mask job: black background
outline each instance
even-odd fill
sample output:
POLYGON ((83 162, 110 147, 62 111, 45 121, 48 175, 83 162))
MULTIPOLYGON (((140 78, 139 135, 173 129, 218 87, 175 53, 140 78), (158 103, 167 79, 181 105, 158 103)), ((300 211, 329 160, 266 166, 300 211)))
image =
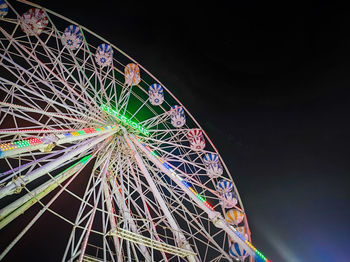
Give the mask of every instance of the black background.
MULTIPOLYGON (((145 67, 169 88, 198 121, 219 150, 234 178, 247 212, 254 244, 264 255, 273 261, 348 261, 348 245, 350 241, 349 180, 349 120, 350 48, 349 10, 335 1, 300 2, 230 1, 199 2, 195 5, 188 2, 165 1, 161 4, 130 1, 64 1, 36 2, 85 26, 117 46, 145 67)), ((38 243, 40 227, 26 238, 38 243)), ((41 261, 55 261, 46 250, 41 261)), ((52 239, 52 249, 57 241, 67 241, 63 239, 52 239)), ((35 247, 25 244, 23 248, 30 249, 35 247)))

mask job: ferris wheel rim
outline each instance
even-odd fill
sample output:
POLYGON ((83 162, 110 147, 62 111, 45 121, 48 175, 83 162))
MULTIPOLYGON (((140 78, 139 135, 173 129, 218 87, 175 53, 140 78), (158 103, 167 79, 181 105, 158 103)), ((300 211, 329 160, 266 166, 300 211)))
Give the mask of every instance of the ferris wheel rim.
MULTIPOLYGON (((198 127, 203 131, 204 135, 209 142, 210 144, 221 160, 222 163, 227 174, 232 180, 234 185, 235 191, 236 192, 237 192, 241 208, 244 212, 243 202, 242 202, 232 176, 230 172, 222 158, 219 152, 205 131, 197 121, 187 109, 179 100, 176 96, 171 93, 166 86, 165 86, 154 76, 140 64, 135 60, 129 56, 124 52, 108 41, 102 37, 85 27, 67 18, 48 9, 39 5, 37 5, 31 2, 23 0, 17 0, 17 1, 36 7, 40 8, 46 11, 67 21, 79 26, 86 31, 103 41, 109 44, 115 49, 129 59, 139 65, 142 70, 143 70, 150 76, 158 83, 162 85, 167 92, 177 103, 183 107, 186 112, 198 127)), ((249 226, 247 221, 246 220, 248 230, 249 230, 249 226)), ((249 241, 250 239, 250 232, 249 234, 249 241)))

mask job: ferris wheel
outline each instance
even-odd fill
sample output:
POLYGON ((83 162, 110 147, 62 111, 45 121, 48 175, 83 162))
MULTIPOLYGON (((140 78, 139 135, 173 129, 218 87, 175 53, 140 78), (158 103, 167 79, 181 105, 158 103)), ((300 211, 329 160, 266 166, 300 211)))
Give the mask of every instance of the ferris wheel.
POLYGON ((1 96, 0 135, 0 230, 35 205, 40 206, 40 210, 20 232, 1 252, 0 259, 4 258, 21 239, 37 223, 42 223, 40 217, 46 212, 51 212, 56 219, 70 225, 71 230, 61 261, 248 261, 270 261, 251 244, 251 236, 245 211, 232 177, 219 153, 203 129, 176 97, 157 79, 137 62, 107 40, 79 24, 55 12, 27 1, 11 2, 0 0, 0 92, 1 96), (53 205, 64 193, 79 203, 79 208, 68 211, 74 218, 54 209, 53 205), (81 176, 89 176, 83 194, 76 193, 71 185, 81 176), (86 172, 86 166, 92 167, 86 172))

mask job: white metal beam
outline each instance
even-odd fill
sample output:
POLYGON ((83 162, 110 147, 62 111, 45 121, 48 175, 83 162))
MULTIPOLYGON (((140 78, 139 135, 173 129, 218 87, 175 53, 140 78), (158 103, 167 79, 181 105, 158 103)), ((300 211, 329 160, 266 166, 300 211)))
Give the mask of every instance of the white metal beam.
MULTIPOLYGON (((148 170, 144 164, 142 158, 138 153, 133 143, 126 132, 124 132, 124 137, 141 171, 145 177, 148 183, 153 194, 161 208, 168 221, 172 228, 176 231, 178 235, 177 242, 182 242, 184 248, 188 250, 193 253, 192 247, 191 247, 186 238, 183 234, 181 229, 173 217, 164 200, 161 196, 148 170)), ((192 255, 187 256, 188 261, 193 262, 197 261, 196 256, 192 255)))
POLYGON ((253 258, 257 258, 255 251, 244 241, 239 237, 233 227, 228 224, 222 215, 218 212, 212 210, 208 207, 191 192, 180 180, 175 177, 169 169, 168 169, 154 156, 132 135, 129 135, 132 141, 141 151, 145 153, 148 158, 164 173, 168 175, 168 177, 180 187, 204 212, 206 212, 209 218, 216 227, 221 228, 236 242, 240 244, 253 258))

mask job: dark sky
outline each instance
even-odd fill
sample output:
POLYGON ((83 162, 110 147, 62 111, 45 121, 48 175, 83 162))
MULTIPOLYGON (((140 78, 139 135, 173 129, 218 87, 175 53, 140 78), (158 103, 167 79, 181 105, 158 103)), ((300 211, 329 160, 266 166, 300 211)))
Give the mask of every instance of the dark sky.
POLYGON ((254 245, 273 261, 301 262, 320 261, 348 261, 348 246, 350 242, 349 175, 350 142, 349 138, 350 64, 350 19, 348 9, 334 1, 301 2, 229 1, 232 3, 214 1, 210 4, 191 5, 187 2, 164 2, 160 5, 130 1, 120 1, 116 4, 106 1, 64 1, 35 1, 46 7, 64 15, 94 31, 113 43, 145 67, 173 92, 204 128, 224 159, 234 178, 248 214, 254 245))

